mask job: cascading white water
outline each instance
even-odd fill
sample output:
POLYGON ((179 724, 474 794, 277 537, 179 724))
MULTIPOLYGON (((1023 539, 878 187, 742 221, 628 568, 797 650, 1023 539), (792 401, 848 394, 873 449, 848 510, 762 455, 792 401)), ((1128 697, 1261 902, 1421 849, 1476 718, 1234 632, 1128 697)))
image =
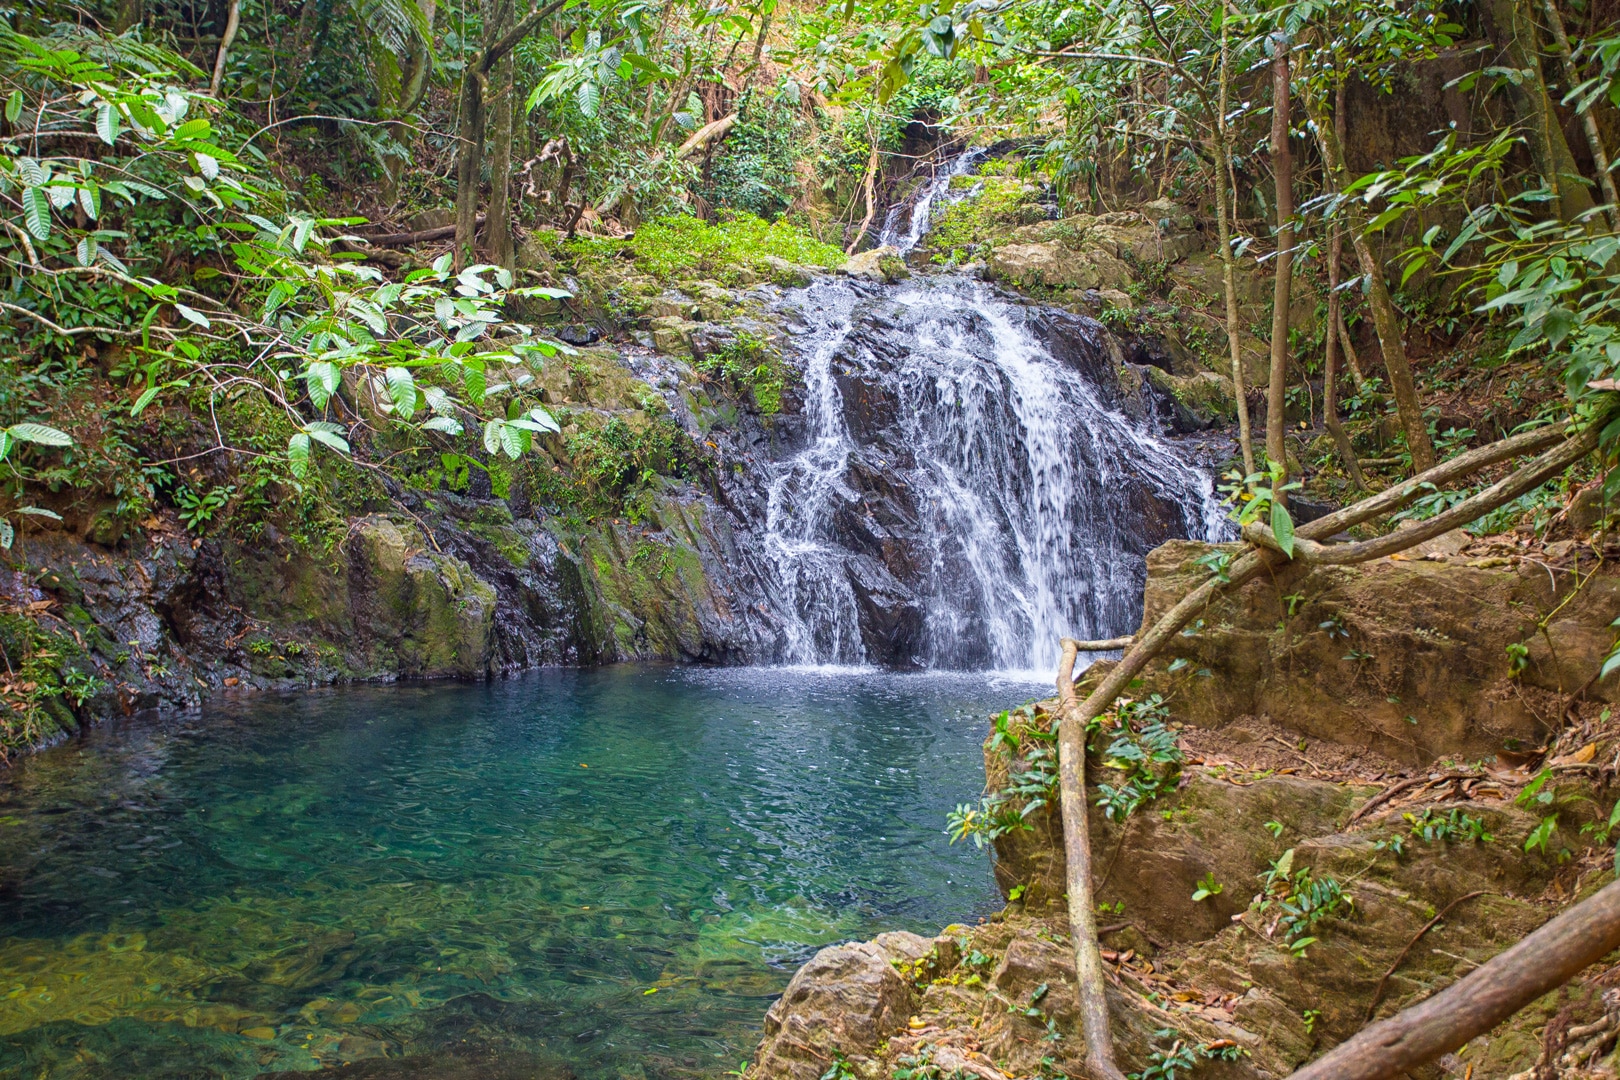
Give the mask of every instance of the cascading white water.
MULTIPOLYGON (((892 288, 825 278, 796 293, 799 354, 803 364, 805 445, 768 476, 763 568, 783 639, 780 660, 791 663, 915 663, 938 668, 1052 671, 1061 636, 1108 637, 1131 630, 1140 613, 1145 551, 1170 536, 1219 536, 1223 517, 1208 474, 1186 463, 1153 431, 1115 410, 1071 354, 1079 347, 1094 375, 1111 371, 1099 324, 1019 304, 966 275, 939 273, 892 288), (1043 327, 1063 318, 1070 337, 1062 360, 1043 339, 1043 327)), ((920 199, 913 212, 913 228, 925 233, 929 209, 920 199)))
POLYGON ((911 251, 933 225, 935 216, 945 205, 972 196, 977 189, 971 187, 958 191, 952 189, 952 179, 969 174, 987 154, 984 149, 972 149, 948 160, 918 191, 909 204, 902 202, 888 209, 879 237, 879 246, 893 246, 902 253, 911 251), (906 224, 903 232, 900 227, 903 219, 906 224))

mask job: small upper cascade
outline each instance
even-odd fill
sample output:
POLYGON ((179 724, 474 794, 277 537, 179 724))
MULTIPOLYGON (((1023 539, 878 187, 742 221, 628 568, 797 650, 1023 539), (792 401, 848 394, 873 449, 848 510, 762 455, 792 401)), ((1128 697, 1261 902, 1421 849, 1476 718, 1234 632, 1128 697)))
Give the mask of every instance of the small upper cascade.
POLYGON ((988 150, 981 148, 966 151, 950 159, 920 188, 909 202, 904 201, 889 208, 879 235, 879 245, 894 247, 903 255, 916 247, 932 226, 937 213, 950 203, 972 195, 972 189, 953 191, 952 182, 955 178, 970 174, 986 156, 988 150))

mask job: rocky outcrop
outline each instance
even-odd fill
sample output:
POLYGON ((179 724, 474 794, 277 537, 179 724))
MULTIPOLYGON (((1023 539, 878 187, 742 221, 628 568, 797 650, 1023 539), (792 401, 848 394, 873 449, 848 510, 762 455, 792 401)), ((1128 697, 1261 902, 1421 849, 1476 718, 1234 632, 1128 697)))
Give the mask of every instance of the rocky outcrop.
MULTIPOLYGON (((1596 678, 1615 637, 1610 625, 1620 614, 1620 575, 1575 576, 1570 557, 1562 568, 1541 557, 1522 557, 1514 543, 1478 544, 1459 531, 1405 555, 1354 567, 1320 567, 1283 591, 1257 583, 1215 603, 1191 635, 1182 636, 1147 681, 1150 689, 1175 696, 1177 717, 1214 728, 1246 715, 1281 720, 1308 737, 1367 746, 1393 759, 1418 765, 1448 753, 1476 761, 1506 748, 1538 745, 1561 723, 1560 695, 1612 702, 1620 692, 1620 678, 1596 678), (1519 671, 1510 647, 1525 649, 1519 671)), ((1143 625, 1149 624, 1210 571, 1195 560, 1215 550, 1206 545, 1172 541, 1151 554, 1143 625)))
MULTIPOLYGON (((1127 1072, 1175 1059, 1204 1076, 1279 1078, 1361 1028, 1446 986, 1606 881, 1613 853, 1594 840, 1614 801, 1604 784, 1620 748, 1620 725, 1605 706, 1616 691, 1594 677, 1614 640, 1610 622, 1620 610, 1620 576, 1593 569, 1596 553, 1566 541, 1531 554, 1515 539, 1484 542, 1453 534, 1397 559, 1249 587, 1212 608, 1132 692, 1170 726, 1178 760, 1160 768, 1161 791, 1126 816, 1093 806, 1090 825, 1116 1053, 1127 1072)), ((995 838, 995 875, 1010 905, 982 926, 946 928, 953 943, 914 984, 910 1017, 880 1041, 840 1042, 836 997, 821 997, 820 973, 807 967, 773 1009, 771 1025, 824 1055, 848 1054, 857 1075, 875 1079, 928 1062, 978 1076, 1085 1073, 1065 904, 1062 837, 1051 797, 1024 808, 1052 729, 1052 701, 1008 713, 985 745, 988 790, 1006 791, 1016 773, 1024 792, 1010 805, 1019 822, 995 838)), ((1603 1014, 1603 981, 1578 980, 1471 1043, 1446 1068, 1484 1078, 1510 1077, 1537 1061, 1548 1020, 1579 1024, 1603 1014)), ((1209 570, 1192 560, 1219 548, 1174 541, 1150 555, 1146 623, 1209 570)), ((1112 715, 1092 742, 1088 771, 1100 803, 1129 778, 1129 756, 1109 747, 1125 733, 1112 715)), ((758 1080, 790 1075, 766 1039, 749 1075, 758 1080)))

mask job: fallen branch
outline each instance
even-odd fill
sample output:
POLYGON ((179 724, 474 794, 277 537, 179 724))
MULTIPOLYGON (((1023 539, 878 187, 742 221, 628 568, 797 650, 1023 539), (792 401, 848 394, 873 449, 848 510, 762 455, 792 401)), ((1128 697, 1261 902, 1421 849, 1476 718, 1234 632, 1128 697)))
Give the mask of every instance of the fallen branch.
POLYGON ((1060 706, 1059 749, 1060 800, 1064 830, 1067 893, 1072 944, 1075 954, 1078 992, 1088 1071, 1093 1080, 1125 1080, 1114 1061, 1104 975, 1100 953, 1091 882, 1091 857, 1085 786, 1085 745, 1087 721, 1077 719, 1078 703, 1072 676, 1080 643, 1064 638, 1057 681, 1060 706))
POLYGON ((705 151, 713 144, 723 139, 737 123, 738 115, 734 113, 703 126, 691 135, 679 148, 676 153, 677 159, 684 159, 697 153, 705 151))
POLYGON ((1386 803, 1399 794, 1415 786, 1427 782, 1427 776, 1419 776, 1401 780, 1391 785, 1369 799, 1350 816, 1345 827, 1356 823, 1368 815, 1376 808, 1386 803))
POLYGON ((1076 649, 1081 652, 1092 652, 1109 651, 1128 648, 1134 640, 1134 636, 1124 636, 1116 638, 1086 641, 1074 641, 1073 643, 1076 649))
MULTIPOLYGON (((372 246, 399 247, 453 238, 456 231, 456 224, 452 224, 420 230, 360 237, 372 246)), ((474 229, 482 228, 487 219, 486 215, 480 215, 475 218, 474 229)))
POLYGON ((1441 922, 1456 907, 1469 900, 1489 894, 1489 890, 1479 890, 1465 895, 1454 900, 1424 925, 1413 937, 1397 956, 1380 979, 1368 1007, 1364 1023, 1371 1023, 1388 981, 1392 977, 1409 954, 1412 948, 1433 928, 1441 922))
POLYGON ((1620 881, 1616 881, 1553 920, 1444 990, 1386 1020, 1366 1028, 1314 1062, 1293 1073, 1290 1080, 1383 1080, 1409 1071, 1458 1048, 1492 1028, 1544 994, 1560 986, 1620 945, 1620 881))
MULTIPOLYGON (((1295 560, 1318 565, 1347 565, 1369 561, 1405 550, 1472 522, 1487 513, 1535 489, 1596 448, 1601 428, 1594 424, 1496 483, 1411 528, 1401 530, 1364 542, 1330 545, 1323 545, 1303 536, 1307 528, 1300 528, 1293 555, 1295 560)), ((1280 545, 1267 526, 1257 521, 1244 526, 1243 537, 1258 546, 1281 552, 1280 545)))

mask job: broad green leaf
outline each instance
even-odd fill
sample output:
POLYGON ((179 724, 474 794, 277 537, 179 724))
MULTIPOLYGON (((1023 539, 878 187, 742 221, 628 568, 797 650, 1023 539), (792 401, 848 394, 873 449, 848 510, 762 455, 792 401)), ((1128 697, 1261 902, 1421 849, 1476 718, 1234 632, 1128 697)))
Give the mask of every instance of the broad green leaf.
POLYGON ((16 123, 21 114, 24 103, 23 92, 19 89, 13 91, 7 101, 5 108, 5 116, 8 123, 16 123))
POLYGON ((212 327, 209 319, 189 306, 176 302, 174 306, 177 312, 194 324, 206 329, 212 327))
POLYGON ((312 423, 306 426, 306 431, 309 437, 335 450, 346 454, 350 452, 350 444, 333 429, 335 425, 320 423, 312 423))
POLYGON ((31 187, 24 190, 22 198, 25 224, 29 232, 37 239, 43 242, 49 239, 51 232, 51 218, 49 197, 44 189, 39 187, 31 187))
POLYGON ((131 409, 131 416, 138 416, 157 396, 160 390, 160 386, 152 385, 147 388, 138 398, 131 409))
POLYGON ((385 376, 389 394, 401 418, 409 421, 415 410, 417 402, 417 389, 411 371, 402 367, 390 367, 386 369, 385 376))
POLYGON ((447 416, 433 416, 421 425, 423 429, 455 435, 460 435, 463 430, 461 423, 453 417, 447 416))
POLYGON ((25 422, 12 425, 6 429, 6 433, 14 440, 56 447, 67 447, 73 445, 72 438, 58 429, 34 422, 25 422))
POLYGON ((302 433, 296 433, 289 439, 288 448, 288 457, 290 470, 295 477, 302 479, 307 474, 311 451, 311 439, 309 435, 302 433))
POLYGON ((120 119, 118 111, 112 104, 103 102, 97 106, 95 125, 98 137, 106 144, 110 146, 115 144, 120 132, 120 119))
POLYGON ((341 378, 339 370, 335 364, 327 361, 311 362, 305 373, 306 382, 312 402, 317 409, 324 408, 332 395, 338 388, 341 378))
POLYGON ((1274 499, 1271 505, 1271 529, 1281 548, 1288 557, 1292 559, 1294 552, 1294 525, 1285 507, 1274 499))
POLYGON ((494 420, 488 420, 485 425, 483 436, 483 444, 487 452, 492 453, 499 452, 501 444, 500 429, 505 426, 504 421, 494 420))

